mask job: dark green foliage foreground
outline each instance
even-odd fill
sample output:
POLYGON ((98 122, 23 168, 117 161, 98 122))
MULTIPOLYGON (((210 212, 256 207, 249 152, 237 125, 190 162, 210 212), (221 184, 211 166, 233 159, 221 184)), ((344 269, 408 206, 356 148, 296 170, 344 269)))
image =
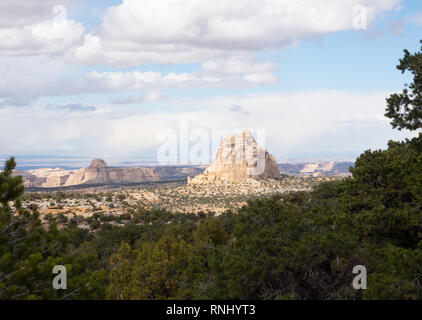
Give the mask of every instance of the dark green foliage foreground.
MULTIPOLYGON (((353 176, 338 182, 324 183, 311 193, 302 192, 265 199, 252 200, 236 214, 229 212, 217 217, 210 215, 173 214, 157 210, 147 211, 140 208, 131 215, 125 214, 125 220, 131 219, 125 226, 113 226, 107 219, 91 221, 92 232, 81 229, 72 220, 62 229, 57 229, 57 218, 51 218, 49 229, 44 231, 37 215, 21 208, 19 198, 23 191, 20 177, 14 178, 10 174, 15 165, 13 158, 6 163, 4 172, 0 174, 0 299, 422 299, 422 133, 416 138, 402 142, 390 142, 387 150, 367 151, 360 156, 351 170, 353 176), (52 286, 52 269, 57 264, 66 265, 68 273, 68 290, 54 290, 52 286), (366 266, 368 273, 368 290, 356 290, 352 288, 353 268, 356 264, 366 266)), ((420 52, 413 55, 407 52, 398 69, 413 73, 412 94, 394 95, 388 101, 387 116, 393 119, 393 127, 416 129, 421 128, 422 63, 420 52)))
POLYGON ((22 209, 12 217, 8 203, 21 194, 20 179, 9 177, 10 166, 0 177, 0 196, 2 200, 0 227, 0 299, 55 299, 60 298, 83 299, 355 299, 422 299, 422 135, 412 140, 400 143, 391 142, 387 151, 368 151, 361 155, 352 171, 353 176, 342 181, 322 184, 312 193, 293 193, 288 196, 253 200, 237 214, 228 212, 220 216, 173 215, 167 212, 138 210, 127 225, 120 227, 104 223, 94 232, 78 229, 72 222, 59 231, 53 221, 48 230, 42 229, 37 214, 30 214, 22 209), (68 290, 54 290, 52 286, 52 270, 55 264, 64 264, 68 271, 68 290), (359 291, 352 288, 352 270, 355 265, 365 265, 368 271, 368 289, 359 291))

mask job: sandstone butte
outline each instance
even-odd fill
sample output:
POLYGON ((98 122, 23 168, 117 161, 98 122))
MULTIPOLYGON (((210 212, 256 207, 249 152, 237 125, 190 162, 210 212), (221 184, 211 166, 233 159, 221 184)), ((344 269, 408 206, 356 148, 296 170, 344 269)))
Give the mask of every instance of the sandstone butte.
POLYGON ((215 159, 211 164, 203 173, 198 175, 193 178, 188 178, 188 184, 206 184, 218 181, 224 181, 233 182, 241 180, 252 179, 258 180, 265 179, 276 179, 280 178, 280 173, 277 162, 273 156, 257 144, 251 132, 245 129, 242 132, 226 136, 221 142, 220 146, 216 154, 215 159))
POLYGON ((87 184, 105 184, 128 183, 135 183, 145 181, 154 181, 159 179, 153 168, 136 167, 130 168, 114 168, 108 167, 105 161, 101 159, 94 159, 88 167, 73 171, 54 169, 44 169, 32 170, 22 175, 25 187, 52 187, 71 186, 87 184))

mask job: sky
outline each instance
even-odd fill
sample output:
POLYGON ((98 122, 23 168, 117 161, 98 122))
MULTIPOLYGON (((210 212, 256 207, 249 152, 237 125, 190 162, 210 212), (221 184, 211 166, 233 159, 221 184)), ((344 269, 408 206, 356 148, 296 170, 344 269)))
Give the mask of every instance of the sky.
POLYGON ((212 160, 222 134, 249 128, 279 162, 313 159, 353 159, 365 150, 385 148, 388 140, 401 140, 415 136, 414 132, 393 130, 385 117, 386 97, 400 90, 412 79, 395 68, 405 49, 419 52, 422 35, 422 0, 227 0, 0 0, 0 157, 15 156, 19 159, 54 158, 94 158, 152 161, 162 158, 184 164, 206 163, 212 160))

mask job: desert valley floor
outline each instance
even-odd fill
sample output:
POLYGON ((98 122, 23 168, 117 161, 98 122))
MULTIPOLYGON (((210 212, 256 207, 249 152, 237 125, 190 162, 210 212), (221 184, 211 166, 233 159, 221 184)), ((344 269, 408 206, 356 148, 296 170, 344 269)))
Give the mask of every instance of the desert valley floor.
POLYGON ((286 193, 296 191, 309 191, 314 186, 322 182, 337 179, 336 177, 300 177, 284 176, 280 179, 255 180, 250 179, 234 183, 221 181, 213 184, 191 185, 182 182, 164 183, 154 183, 135 186, 107 186, 81 187, 58 191, 51 190, 32 192, 26 192, 23 200, 23 206, 29 209, 37 209, 40 213, 42 220, 46 222, 53 217, 59 222, 71 220, 82 223, 84 219, 94 216, 106 221, 114 220, 118 223, 125 223, 138 208, 151 209, 163 209, 172 213, 209 213, 220 214, 228 210, 235 210, 246 204, 247 199, 255 197, 264 197, 279 193, 286 193))

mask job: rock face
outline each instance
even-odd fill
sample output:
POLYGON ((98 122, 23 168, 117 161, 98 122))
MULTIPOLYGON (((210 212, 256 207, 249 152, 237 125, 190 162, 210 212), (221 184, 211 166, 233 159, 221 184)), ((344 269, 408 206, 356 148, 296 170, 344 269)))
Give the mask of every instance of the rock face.
POLYGON ((56 187, 71 186, 87 184, 113 184, 134 183, 146 181, 154 181, 159 179, 153 168, 136 167, 130 168, 112 168, 108 167, 105 161, 101 159, 93 159, 89 167, 80 169, 75 171, 58 169, 43 169, 31 170, 27 172, 20 172, 15 174, 23 176, 24 187, 56 187))
POLYGON ((47 178, 43 177, 40 177, 29 172, 23 171, 14 171, 12 175, 15 176, 21 176, 22 178, 23 184, 25 188, 32 187, 40 186, 47 181, 47 178))
POLYGON ((98 159, 93 159, 88 169, 106 169, 107 167, 107 165, 105 161, 97 158, 98 159))
POLYGON ((251 132, 244 129, 241 133, 230 135, 223 139, 217 152, 214 162, 201 174, 196 176, 192 179, 188 178, 188 183, 193 184, 212 183, 213 181, 220 180, 234 181, 248 179, 255 179, 280 178, 280 172, 275 158, 260 146, 258 146, 251 132))

